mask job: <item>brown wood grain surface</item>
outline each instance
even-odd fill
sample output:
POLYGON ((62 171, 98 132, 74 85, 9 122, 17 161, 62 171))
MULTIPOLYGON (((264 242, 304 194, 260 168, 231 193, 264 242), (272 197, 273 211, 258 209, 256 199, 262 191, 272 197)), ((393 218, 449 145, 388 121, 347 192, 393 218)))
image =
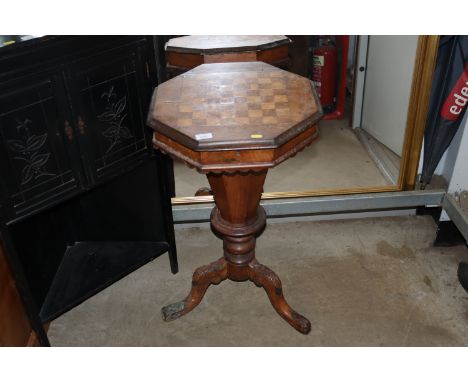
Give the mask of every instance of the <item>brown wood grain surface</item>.
POLYGON ((265 148, 276 148, 303 132, 309 126, 316 123, 323 114, 313 87, 309 79, 296 75, 261 62, 205 64, 160 85, 155 92, 148 117, 148 125, 162 134, 196 151, 228 149, 265 148))
POLYGON ((171 78, 196 67, 204 63, 248 62, 260 61, 282 68, 288 68, 290 63, 289 52, 289 45, 273 46, 267 49, 258 50, 254 50, 250 47, 245 47, 244 51, 238 49, 234 51, 231 49, 219 49, 211 51, 200 52, 188 51, 190 52, 170 51, 166 51, 166 65, 171 78))
POLYGON ((22 301, 18 291, 5 256, 3 247, 0 241, 0 346, 24 346, 28 345, 32 331, 32 329, 22 301))
POLYGON ((251 50, 264 50, 283 45, 291 44, 289 38, 283 35, 194 35, 190 36, 177 37, 169 40, 166 44, 165 48, 167 52, 199 53, 237 52, 251 50))
POLYGON ((195 167, 200 173, 241 172, 270 168, 279 164, 290 157, 295 155, 313 142, 318 136, 318 130, 316 125, 311 125, 306 130, 289 141, 276 149, 257 149, 235 150, 209 151, 195 151, 159 133, 155 132, 153 142, 154 146, 159 149, 175 158, 183 161, 191 167, 195 167))
POLYGON ((266 213, 259 204, 268 169, 294 155, 313 141, 318 135, 316 124, 322 116, 322 111, 311 82, 306 78, 287 72, 261 62, 238 63, 204 64, 159 86, 153 97, 147 123, 155 130, 153 142, 155 147, 206 173, 216 205, 211 214, 211 226, 223 240, 223 258, 194 270, 190 292, 184 300, 162 307, 163 320, 172 321, 192 311, 201 301, 208 288, 227 279, 238 281, 251 281, 256 285, 263 288, 277 313, 300 333, 307 334, 312 329, 309 320, 292 309, 284 297, 280 279, 273 271, 258 262, 255 257, 256 237, 260 235, 266 224, 266 213))

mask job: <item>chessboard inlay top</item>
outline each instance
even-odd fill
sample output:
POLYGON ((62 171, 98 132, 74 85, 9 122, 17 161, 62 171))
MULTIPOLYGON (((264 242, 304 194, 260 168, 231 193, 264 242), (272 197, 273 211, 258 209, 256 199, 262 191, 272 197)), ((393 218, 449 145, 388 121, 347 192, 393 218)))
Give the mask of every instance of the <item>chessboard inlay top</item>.
POLYGON ((258 147, 276 147, 299 134, 316 121, 322 113, 310 80, 261 62, 243 63, 205 64, 160 85, 153 99, 148 121, 150 126, 164 134, 196 150, 227 148, 258 147))

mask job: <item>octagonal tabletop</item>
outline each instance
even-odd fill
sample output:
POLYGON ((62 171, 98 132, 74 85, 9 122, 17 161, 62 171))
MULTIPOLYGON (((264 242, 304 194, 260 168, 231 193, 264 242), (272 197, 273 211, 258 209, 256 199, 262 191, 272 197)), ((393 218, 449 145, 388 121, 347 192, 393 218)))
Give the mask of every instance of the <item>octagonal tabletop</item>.
POLYGON ((155 90, 148 117, 148 125, 161 134, 194 151, 205 151, 259 149, 273 149, 279 147, 316 124, 323 114, 313 86, 310 80, 261 62, 204 64, 162 84, 155 90))
POLYGON ((174 38, 169 40, 166 44, 165 48, 167 52, 189 53, 196 54, 209 54, 231 52, 240 52, 271 49, 280 46, 290 44, 291 40, 283 35, 211 35, 207 36, 201 35, 193 35, 174 38))

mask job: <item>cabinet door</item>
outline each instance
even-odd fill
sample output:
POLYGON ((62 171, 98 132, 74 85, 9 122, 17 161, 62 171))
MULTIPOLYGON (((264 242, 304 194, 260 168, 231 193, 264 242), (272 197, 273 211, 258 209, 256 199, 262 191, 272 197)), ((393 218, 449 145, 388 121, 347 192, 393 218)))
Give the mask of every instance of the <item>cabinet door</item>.
POLYGON ((66 194, 74 193, 78 190, 80 182, 79 168, 74 168, 72 162, 74 140, 70 117, 66 110, 63 82, 58 74, 45 74, 30 76, 0 84, 0 168, 3 184, 1 197, 3 218, 14 218, 61 199, 66 194))
POLYGON ((146 125, 146 114, 149 106, 151 85, 147 73, 145 39, 141 41, 86 58, 72 65, 67 74, 71 91, 75 123, 78 127, 82 156, 85 160, 90 184, 98 183, 115 176, 132 168, 137 164, 150 156, 150 144, 148 132, 146 125))

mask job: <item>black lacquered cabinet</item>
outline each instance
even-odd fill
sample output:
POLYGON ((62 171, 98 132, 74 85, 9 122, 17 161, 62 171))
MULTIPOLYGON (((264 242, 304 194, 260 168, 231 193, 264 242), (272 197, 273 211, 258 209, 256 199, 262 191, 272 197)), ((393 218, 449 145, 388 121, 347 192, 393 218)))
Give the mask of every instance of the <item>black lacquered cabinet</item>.
POLYGON ((77 61, 67 69, 67 76, 73 107, 73 120, 77 129, 79 142, 86 154, 85 161, 88 182, 93 183, 99 182, 130 167, 148 154, 149 143, 145 125, 147 104, 151 93, 151 81, 148 62, 150 57, 144 39, 129 46, 118 48, 77 61))
POLYGON ((44 73, 18 78, 0 86, 0 169, 4 182, 6 194, 2 196, 4 217, 15 217, 32 210, 52 199, 61 197, 78 189, 82 183, 79 165, 73 155, 75 150, 74 143, 66 138, 65 122, 71 118, 67 108, 63 79, 58 74, 44 73))
MULTIPOLYGON (((73 49, 68 50, 67 39, 58 37, 42 44, 61 43, 55 48, 65 50, 62 60, 58 59, 55 50, 42 53, 40 47, 35 46, 36 54, 42 54, 43 62, 29 68, 33 74, 20 70, 10 72, 10 76, 0 76, 0 131, 2 142, 0 153, 2 174, 15 174, 7 178, 6 189, 8 202, 4 206, 3 214, 15 218, 63 193, 68 194, 80 188, 86 189, 126 171, 147 158, 151 153, 149 136, 145 126, 146 113, 152 89, 157 83, 156 74, 151 71, 153 57, 152 44, 145 38, 121 36, 107 39, 99 38, 94 50, 92 37, 83 38, 83 48, 79 48, 79 38, 69 38, 73 49)), ((37 63, 37 55, 32 54, 31 59, 37 63)))
POLYGON ((152 150, 151 131, 144 125, 152 91, 157 82, 154 38, 142 36, 80 36, 67 37, 51 36, 0 49, 0 206, 1 238, 29 317, 41 344, 49 344, 42 326, 127 274, 164 253, 168 253, 172 272, 178 272, 170 197, 170 186, 173 181, 168 158, 152 150))

